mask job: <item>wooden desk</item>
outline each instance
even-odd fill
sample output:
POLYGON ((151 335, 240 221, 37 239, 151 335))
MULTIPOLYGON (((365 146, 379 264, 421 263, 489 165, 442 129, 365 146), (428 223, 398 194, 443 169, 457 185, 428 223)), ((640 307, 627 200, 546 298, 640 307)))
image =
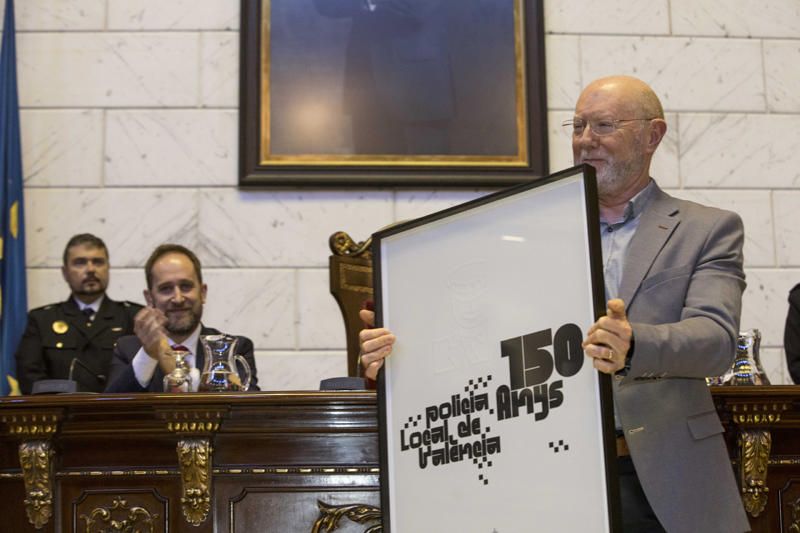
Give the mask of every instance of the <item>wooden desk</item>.
POLYGON ((737 473, 745 507, 754 533, 800 533, 800 386, 751 386, 747 387, 713 387, 712 391, 717 409, 726 431, 726 439, 732 462, 737 473))
MULTIPOLYGON (((369 392, 302 393, 85 395, 0 398, 0 501, 5 512, 0 520, 0 531, 90 532, 123 530, 124 525, 139 526, 131 531, 324 533, 344 529, 376 533, 379 529, 379 464, 375 393, 369 392)), ((711 390, 724 425, 731 458, 743 488, 743 499, 755 533, 800 533, 800 386, 716 387, 711 390)))
POLYGON ((378 440, 375 393, 360 392, 302 393, 86 395, 0 398, 0 500, 4 511, 0 521, 0 531, 93 532, 98 531, 209 532, 324 532, 348 525, 362 532, 379 523, 378 440))

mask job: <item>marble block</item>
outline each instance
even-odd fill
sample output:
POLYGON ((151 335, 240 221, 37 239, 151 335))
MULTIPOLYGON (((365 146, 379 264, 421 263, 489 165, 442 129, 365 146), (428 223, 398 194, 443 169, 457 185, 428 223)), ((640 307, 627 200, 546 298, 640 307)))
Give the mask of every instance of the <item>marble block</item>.
MULTIPOLYGON (((765 75, 766 83, 767 103, 770 111, 800 113, 800 69, 787 66, 800 64, 800 40, 765 40, 763 44, 764 50, 765 75)), ((800 36, 800 30, 795 33, 795 37, 800 36)))
POLYGON ((794 190, 777 190, 772 193, 773 199, 777 257, 778 265, 796 267, 800 266, 800 191, 794 190))
POLYGON ((197 191, 184 189, 29 189, 25 190, 26 258, 29 267, 61 267, 63 248, 73 234, 88 232, 95 234, 104 240, 109 249, 112 265, 136 267, 141 266, 156 246, 166 242, 176 242, 196 250, 197 236, 197 191))
POLYGON ((126 300, 137 303, 141 305, 146 305, 146 300, 143 293, 147 285, 146 278, 143 266, 138 268, 130 267, 120 268, 116 267, 112 255, 111 262, 111 267, 109 285, 107 290, 110 297, 116 300, 126 300))
POLYGON ((395 209, 395 222, 407 221, 452 207, 486 195, 492 193, 496 189, 474 189, 472 190, 452 191, 448 190, 416 191, 400 191, 396 192, 395 209))
POLYGON ((573 166, 574 162, 571 145, 572 137, 568 128, 562 126, 563 122, 573 118, 575 112, 571 109, 568 111, 552 111, 548 112, 548 137, 549 159, 549 172, 553 173, 573 166))
POLYGON ((342 350, 346 349, 346 337, 343 317, 337 303, 330 291, 329 269, 297 269, 297 340, 298 348, 305 350, 313 349, 342 350))
POLYGON ((572 110, 583 86, 580 69, 580 37, 571 35, 547 35, 545 40, 547 91, 547 106, 549 110, 563 109, 572 110))
POLYGON ((239 42, 240 38, 238 32, 204 32, 201 36, 201 61, 200 65, 201 75, 200 83, 201 105, 211 107, 221 107, 238 108, 239 102, 239 42))
POLYGON ((795 0, 760 0, 755 3, 749 0, 670 0, 670 10, 673 34, 736 37, 795 37, 800 35, 800 4, 795 0))
POLYGON ((105 165, 105 183, 109 186, 159 186, 184 185, 188 186, 221 185, 235 186, 237 182, 237 112, 232 110, 155 110, 109 111, 107 115, 105 165))
POLYGON ((674 113, 665 113, 665 119, 668 126, 666 134, 657 150, 653 156, 651 163, 650 175, 657 181, 660 187, 665 188, 679 187, 681 183, 680 177, 679 154, 679 115, 674 113))
POLYGON ((229 333, 245 335, 253 341, 256 349, 296 349, 295 314, 296 289, 293 270, 283 269, 227 269, 203 268, 204 281, 208 287, 208 294, 204 314, 204 323, 229 333))
POLYGON ((108 25, 110 29, 119 30, 238 30, 240 18, 240 2, 233 0, 108 0, 108 25))
POLYGON ((669 34, 668 0, 641 0, 634 2, 627 0, 605 0, 601 2, 579 1, 545 0, 544 10, 546 31, 553 33, 567 33, 590 34, 595 33, 618 34, 669 34))
POLYGON ((793 383, 789 374, 787 365, 785 352, 782 348, 772 347, 762 347, 759 353, 763 369, 766 375, 772 385, 792 385, 793 383))
POLYGON ((365 240, 372 232, 392 222, 392 192, 309 191, 305 192, 236 190, 228 189, 203 189, 200 194, 200 216, 198 223, 201 247, 198 252, 205 263, 216 266, 327 267, 330 253, 328 241, 331 234, 340 230, 348 232, 354 239, 365 240))
POLYGON ((22 156, 24 180, 27 187, 75 187, 98 186, 102 184, 103 139, 103 113, 99 110, 29 110, 20 110, 22 156))
POLYGON ((765 105, 761 44, 755 40, 669 37, 582 36, 581 41, 581 67, 583 80, 590 80, 613 74, 628 74, 642 79, 653 87, 667 111, 764 111, 765 105))
POLYGON ((19 89, 20 105, 24 107, 116 107, 139 106, 192 106, 198 104, 199 88, 199 35, 188 32, 139 33, 114 33, 21 33, 17 36, 19 89))
POLYGON ((790 289, 800 282, 800 269, 746 269, 747 285, 743 298, 743 305, 740 329, 744 330, 756 328, 761 330, 762 336, 762 345, 766 347, 783 347, 783 336, 786 317, 788 309, 788 296, 790 289))
MULTIPOLYGON (((17 31, 41 31, 45 30, 70 31, 103 30, 105 23, 105 0, 60 0, 56 1, 48 0, 17 0, 14 4, 17 31)), ((6 1, 0 1, 0 7, 4 13, 6 1)))
POLYGON ((65 300, 71 294, 68 286, 64 280, 60 269, 54 268, 27 268, 26 273, 27 303, 29 310, 65 300))
POLYGON ((800 168, 796 154, 800 143, 800 115, 716 114, 680 114, 680 165, 684 188, 724 187, 731 188, 791 188, 800 183, 800 168))
POLYGON ((256 351, 255 356, 259 374, 259 387, 265 391, 292 391, 319 390, 319 384, 321 380, 332 377, 341 377, 347 375, 346 352, 274 352, 256 351))

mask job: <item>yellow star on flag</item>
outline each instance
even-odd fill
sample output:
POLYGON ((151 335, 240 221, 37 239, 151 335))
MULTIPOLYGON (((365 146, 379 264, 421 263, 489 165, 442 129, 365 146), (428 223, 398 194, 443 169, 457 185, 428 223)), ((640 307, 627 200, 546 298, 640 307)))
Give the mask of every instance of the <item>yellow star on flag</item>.
POLYGON ((11 375, 7 375, 7 380, 9 384, 10 391, 8 395, 11 396, 22 396, 21 391, 19 387, 18 381, 11 375))

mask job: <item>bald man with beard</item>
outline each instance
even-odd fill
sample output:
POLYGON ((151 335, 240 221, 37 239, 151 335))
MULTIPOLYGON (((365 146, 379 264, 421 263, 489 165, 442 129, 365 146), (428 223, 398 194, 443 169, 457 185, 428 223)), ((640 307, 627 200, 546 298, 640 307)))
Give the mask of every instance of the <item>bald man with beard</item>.
MULTIPOLYGON (((704 377, 724 374, 734 359, 745 280, 742 249, 745 234, 738 214, 674 198, 660 189, 649 173, 651 159, 668 129, 659 99, 647 84, 633 77, 613 76, 592 81, 579 96, 573 118, 563 123, 571 132, 574 163, 594 166, 597 178, 607 311, 588 331, 582 347, 596 369, 612 376, 624 532, 725 533, 750 531, 723 438, 723 431, 704 377)), ((367 376, 374 379, 397 339, 389 330, 378 328, 361 331, 361 360, 367 376)), ((374 324, 374 313, 362 310, 362 320, 374 324)))

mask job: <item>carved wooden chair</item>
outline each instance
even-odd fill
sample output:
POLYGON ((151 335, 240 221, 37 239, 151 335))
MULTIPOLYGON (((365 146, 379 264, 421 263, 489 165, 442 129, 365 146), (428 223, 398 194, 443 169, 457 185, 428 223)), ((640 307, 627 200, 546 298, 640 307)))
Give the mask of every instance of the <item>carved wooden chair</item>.
POLYGON ((346 331, 348 376, 354 377, 361 376, 361 369, 358 364, 359 346, 358 332, 363 328, 363 323, 357 314, 364 307, 365 302, 373 300, 371 237, 365 241, 355 242, 346 232, 338 231, 330 236, 329 243, 332 254, 329 259, 330 292, 337 302, 342 313, 346 331))

